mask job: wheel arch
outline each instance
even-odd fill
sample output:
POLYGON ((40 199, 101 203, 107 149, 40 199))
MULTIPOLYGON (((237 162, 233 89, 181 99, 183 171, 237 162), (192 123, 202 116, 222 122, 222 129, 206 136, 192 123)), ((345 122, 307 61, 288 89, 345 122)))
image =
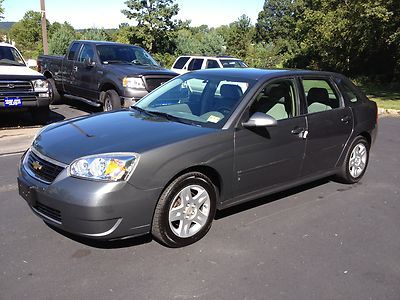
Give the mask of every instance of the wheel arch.
POLYGON ((42 74, 48 79, 51 78, 53 78, 53 76, 51 72, 47 70, 42 74))
POLYGON ((114 90, 119 94, 117 95, 121 95, 120 91, 115 84, 114 84, 110 82, 105 82, 101 84, 99 89, 100 97, 99 99, 101 103, 104 103, 105 92, 109 90, 114 90))
POLYGON ((372 143, 372 138, 370 134, 368 132, 364 131, 362 132, 357 136, 361 136, 364 137, 367 141, 370 148, 372 143))

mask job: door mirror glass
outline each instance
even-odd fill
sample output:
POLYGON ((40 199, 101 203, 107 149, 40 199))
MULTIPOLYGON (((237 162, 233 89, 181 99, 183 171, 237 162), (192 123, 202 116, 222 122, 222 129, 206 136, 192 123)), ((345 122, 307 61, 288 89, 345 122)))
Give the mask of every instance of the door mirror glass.
POLYGON ((272 127, 277 126, 277 120, 271 116, 268 115, 260 112, 257 112, 253 114, 247 122, 242 123, 242 126, 247 127, 272 127))

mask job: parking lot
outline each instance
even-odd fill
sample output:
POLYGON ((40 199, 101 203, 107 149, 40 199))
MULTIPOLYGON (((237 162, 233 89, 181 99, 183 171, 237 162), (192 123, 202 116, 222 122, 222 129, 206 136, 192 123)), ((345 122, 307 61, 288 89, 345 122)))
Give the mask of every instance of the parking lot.
MULTIPOLYGON (((111 299, 399 299, 400 292, 400 177, 400 136, 400 118, 383 117, 379 121, 378 139, 371 153, 369 169, 361 182, 355 185, 344 185, 326 179, 219 212, 208 235, 194 245, 178 249, 165 248, 147 236, 141 238, 109 243, 92 242, 61 233, 48 226, 31 212, 24 200, 18 194, 16 181, 19 153, 0 156, 0 299, 81 299, 86 298, 111 299)), ((94 112, 95 108, 77 103, 53 106, 52 121, 94 112)), ((13 117, 1 118, 0 126, 4 130, 20 126, 36 128, 27 115, 20 118, 13 117)))

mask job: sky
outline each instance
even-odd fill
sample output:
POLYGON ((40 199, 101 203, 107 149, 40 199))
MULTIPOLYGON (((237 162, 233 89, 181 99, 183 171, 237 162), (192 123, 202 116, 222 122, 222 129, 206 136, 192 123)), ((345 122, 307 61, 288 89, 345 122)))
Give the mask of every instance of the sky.
MULTIPOLYGON (((125 0, 46 0, 46 17, 51 22, 69 22, 74 28, 78 29, 95 27, 100 28, 117 28, 120 23, 126 22, 134 25, 133 21, 126 18, 120 11, 126 8, 125 0)), ((222 25, 226 25, 236 20, 243 14, 249 16, 254 24, 256 22, 258 14, 262 9, 265 0, 175 0, 180 9, 177 18, 184 20, 192 20, 191 25, 194 26, 205 24, 211 27, 216 27, 222 25)), ((24 15, 26 11, 31 10, 40 11, 40 0, 7 0, 3 1, 4 15, 3 21, 19 21, 24 15)))

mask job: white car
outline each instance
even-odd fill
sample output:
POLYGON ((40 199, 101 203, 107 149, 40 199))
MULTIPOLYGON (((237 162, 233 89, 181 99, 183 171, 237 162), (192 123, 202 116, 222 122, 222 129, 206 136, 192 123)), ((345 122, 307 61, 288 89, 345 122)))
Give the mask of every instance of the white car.
POLYGON ((47 80, 43 75, 36 71, 31 69, 35 64, 31 61, 27 64, 18 50, 12 45, 5 43, 0 43, 0 112, 18 112, 28 110, 32 113, 32 116, 35 123, 46 123, 48 118, 49 112, 50 91, 47 80))
POLYGON ((189 56, 181 56, 177 58, 172 67, 171 70, 179 74, 183 74, 192 71, 201 69, 222 68, 247 68, 248 66, 241 60, 233 57, 227 56, 193 56, 187 55, 189 56))

